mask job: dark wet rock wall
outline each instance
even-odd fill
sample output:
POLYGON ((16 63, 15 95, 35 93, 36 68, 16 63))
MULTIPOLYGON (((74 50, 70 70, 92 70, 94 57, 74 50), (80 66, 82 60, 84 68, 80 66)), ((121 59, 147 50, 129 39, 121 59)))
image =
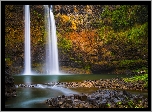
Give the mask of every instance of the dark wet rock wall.
POLYGON ((11 98, 12 97, 16 97, 17 93, 16 92, 16 88, 14 84, 14 79, 10 73, 9 74, 9 69, 7 65, 5 68, 5 100, 11 98))

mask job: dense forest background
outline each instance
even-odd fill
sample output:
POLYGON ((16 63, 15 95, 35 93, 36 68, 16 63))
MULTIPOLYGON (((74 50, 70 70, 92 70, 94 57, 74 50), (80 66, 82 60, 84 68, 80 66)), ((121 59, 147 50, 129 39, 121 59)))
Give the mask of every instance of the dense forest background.
MULTIPOLYGON (((58 47, 59 55, 60 69, 65 69, 69 67, 74 68, 78 68, 88 70, 87 74, 88 73, 103 73, 126 74, 133 73, 143 69, 144 70, 148 68, 148 6, 144 5, 53 5, 53 11, 55 18, 57 30, 58 47)), ((6 5, 5 8, 5 60, 7 67, 8 65, 12 74, 19 74, 23 71, 24 67, 24 5, 6 5)), ((39 73, 43 73, 43 67, 45 63, 45 47, 46 41, 45 18, 45 10, 43 5, 30 5, 31 27, 31 47, 32 69, 39 73)))

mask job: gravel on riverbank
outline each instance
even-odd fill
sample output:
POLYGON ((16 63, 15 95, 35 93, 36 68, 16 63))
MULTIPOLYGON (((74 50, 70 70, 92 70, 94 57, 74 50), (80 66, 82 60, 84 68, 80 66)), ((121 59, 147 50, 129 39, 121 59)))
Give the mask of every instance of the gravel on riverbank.
POLYGON ((111 90, 106 89, 102 90, 98 90, 90 95, 82 93, 81 95, 75 94, 68 96, 64 96, 66 95, 59 96, 55 98, 50 98, 46 100, 46 104, 47 104, 49 108, 148 108, 148 99, 143 97, 142 95, 137 95, 131 94, 125 91, 111 90))

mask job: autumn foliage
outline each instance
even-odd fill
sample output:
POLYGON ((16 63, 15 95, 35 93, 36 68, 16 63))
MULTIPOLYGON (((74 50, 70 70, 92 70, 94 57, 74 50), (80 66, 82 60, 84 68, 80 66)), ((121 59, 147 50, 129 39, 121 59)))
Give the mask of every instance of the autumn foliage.
MULTIPOLYGON (((59 54, 59 60, 68 62, 67 66, 89 69, 95 72, 95 68, 98 67, 100 73, 104 70, 110 71, 111 70, 115 71, 124 70, 139 69, 142 67, 148 67, 148 7, 145 5, 55 5, 53 11, 55 18, 57 33, 58 44, 59 54)), ((20 73, 23 68, 24 62, 24 5, 7 5, 5 8, 5 47, 5 60, 8 65, 12 68, 14 74, 20 73)), ((38 69, 42 67, 45 62, 45 50, 46 38, 45 21, 44 17, 45 13, 43 5, 30 5, 31 23, 31 46, 32 64, 33 68, 38 69)))

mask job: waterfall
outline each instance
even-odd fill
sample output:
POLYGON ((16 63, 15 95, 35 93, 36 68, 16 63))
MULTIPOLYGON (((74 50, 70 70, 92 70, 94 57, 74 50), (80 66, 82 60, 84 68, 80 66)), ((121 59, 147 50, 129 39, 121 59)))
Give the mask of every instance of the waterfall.
POLYGON ((57 40, 56 32, 56 28, 54 16, 52 10, 52 6, 49 7, 48 5, 45 5, 46 15, 46 22, 47 20, 46 25, 47 39, 46 43, 47 41, 46 46, 46 74, 51 75, 59 74, 59 68, 58 55, 57 40))
MULTIPOLYGON (((45 15, 46 13, 45 19, 46 23, 45 21, 45 26, 47 34, 46 43, 46 60, 45 73, 49 75, 61 74, 59 72, 58 51, 57 44, 56 28, 54 16, 52 10, 52 6, 49 7, 48 5, 44 5, 45 9, 45 15)), ((30 33, 30 12, 29 5, 25 5, 25 46, 24 51, 25 49, 24 54, 24 73, 22 74, 27 75, 31 75, 34 73, 31 70, 31 56, 30 33)))
POLYGON ((25 35, 24 39, 25 37, 25 44, 24 48, 25 46, 24 51, 25 49, 24 54, 24 74, 27 75, 31 75, 32 74, 31 71, 31 56, 30 41, 30 12, 29 5, 25 5, 25 32, 24 37, 25 35))

